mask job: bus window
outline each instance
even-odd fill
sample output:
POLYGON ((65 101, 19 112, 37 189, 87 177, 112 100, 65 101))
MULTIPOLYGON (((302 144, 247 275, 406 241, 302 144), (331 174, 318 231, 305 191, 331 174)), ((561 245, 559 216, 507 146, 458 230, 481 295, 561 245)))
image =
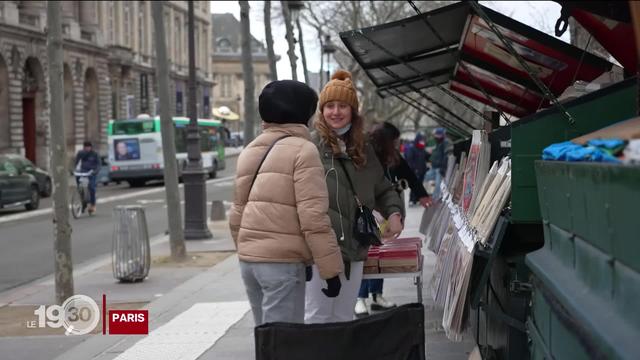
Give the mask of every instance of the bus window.
POLYGON ((209 131, 207 128, 203 127, 201 128, 200 129, 200 148, 202 152, 207 152, 212 151, 212 148, 210 139, 209 135, 209 131))
POLYGON ((179 153, 186 153, 187 151, 187 130, 185 126, 176 126, 175 129, 175 136, 176 152, 179 153))
POLYGON ((155 128, 153 119, 148 121, 114 121, 112 129, 113 135, 133 135, 147 133, 151 133, 155 132, 155 128))

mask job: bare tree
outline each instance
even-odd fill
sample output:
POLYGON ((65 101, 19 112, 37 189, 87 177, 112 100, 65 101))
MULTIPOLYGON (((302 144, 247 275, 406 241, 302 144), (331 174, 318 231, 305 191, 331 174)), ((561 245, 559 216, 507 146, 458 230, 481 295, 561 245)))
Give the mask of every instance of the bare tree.
POLYGON ((155 1, 151 3, 153 13, 157 63, 156 74, 158 83, 162 144, 163 142, 164 177, 166 192, 167 211, 171 257, 178 262, 186 257, 186 251, 180 206, 180 199, 178 185, 178 175, 173 120, 172 122, 169 95, 169 67, 167 55, 163 10, 165 1, 155 1))
POLYGON ((309 77, 306 58, 305 49, 303 39, 303 33, 300 19, 299 16, 296 20, 296 22, 298 33, 298 41, 300 49, 301 56, 305 82, 308 86, 309 84, 309 77))
POLYGON ((253 140, 255 135, 254 128, 256 111, 255 100, 255 88, 254 73, 252 61, 252 54, 250 24, 249 14, 250 8, 248 1, 239 1, 241 10, 240 14, 241 26, 241 37, 242 63, 244 86, 244 112, 245 116, 244 131, 244 144, 247 145, 253 140))
POLYGON ((324 77, 324 55, 323 51, 324 49, 323 44, 324 46, 323 37, 323 33, 321 28, 316 29, 317 33, 318 41, 319 48, 321 52, 320 61, 319 75, 320 81, 319 88, 321 89, 324 85, 325 84, 324 77))
POLYGON ((53 220, 55 237, 54 249, 55 269, 55 296, 57 304, 61 304, 74 293, 73 272, 73 266, 71 252, 71 228, 69 222, 68 185, 68 165, 66 159, 66 139, 64 123, 63 50, 62 46, 61 3, 57 1, 49 1, 47 8, 47 55, 50 63, 49 74, 49 91, 51 95, 50 112, 51 144, 50 167, 53 173, 53 200, 54 216, 53 220))
MULTIPOLYGON (((308 2, 307 10, 302 13, 303 21, 313 28, 320 34, 331 35, 333 39, 337 39, 339 33, 349 30, 383 24, 416 15, 413 9, 405 1, 371 1, 367 2, 308 2)), ((363 114, 368 123, 388 121, 402 129, 410 125, 416 129, 426 126, 431 126, 434 118, 423 114, 404 102, 392 96, 382 98, 377 94, 375 85, 372 83, 341 41, 334 41, 336 48, 333 58, 340 68, 346 69, 352 73, 360 99, 363 114)), ((428 91, 431 96, 444 106, 462 114, 464 108, 439 89, 433 88, 428 91)), ((423 13, 445 5, 450 2, 442 1, 421 1, 415 3, 423 13)), ((419 99, 424 105, 433 110, 438 109, 424 99, 419 99)), ((470 113, 466 117, 474 118, 474 114, 470 113)))
POLYGON ((287 53, 289 57, 292 73, 292 79, 297 81, 297 57, 295 53, 295 43, 293 31, 293 26, 290 11, 286 1, 281 1, 282 12, 286 29, 286 37, 288 44, 288 51, 287 53))
POLYGON ((276 63, 276 56, 274 50, 274 44, 271 26, 271 0, 266 0, 264 3, 264 15, 265 33, 267 49, 267 54, 269 63, 270 73, 270 77, 272 81, 278 80, 277 70, 276 63))

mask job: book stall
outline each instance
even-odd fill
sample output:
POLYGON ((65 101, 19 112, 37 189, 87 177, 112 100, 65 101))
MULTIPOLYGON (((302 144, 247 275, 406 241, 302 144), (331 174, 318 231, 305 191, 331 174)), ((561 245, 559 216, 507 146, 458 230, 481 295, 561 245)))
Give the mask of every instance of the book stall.
MULTIPOLYGON (((424 212, 419 231, 425 236, 423 247, 437 256, 435 267, 424 283, 437 306, 443 309, 442 327, 451 341, 474 338, 482 358, 508 359, 597 358, 637 358, 640 317, 636 300, 640 295, 637 216, 640 146, 638 142, 638 45, 618 40, 634 38, 634 25, 628 8, 639 7, 635 2, 578 2, 558 1, 563 7, 556 31, 572 17, 612 55, 606 59, 473 2, 460 2, 423 13, 415 7, 416 16, 392 22, 340 33, 342 41, 377 89, 381 97, 398 99, 447 128, 448 138, 455 145, 440 187, 442 199, 424 212)), ((420 253, 420 244, 410 248, 372 249, 365 270, 368 276, 399 274, 423 275, 418 255, 401 256, 420 253)))
POLYGON ((453 340, 460 340, 462 335, 468 324, 468 315, 467 310, 469 299, 468 295, 475 252, 491 246, 490 238, 499 216, 510 196, 510 159, 505 157, 499 161, 494 161, 489 170, 490 145, 485 131, 478 130, 473 132, 472 140, 468 159, 464 154, 459 165, 450 160, 445 179, 441 185, 442 200, 433 211, 426 211, 421 228, 425 234, 428 249, 438 255, 433 277, 429 285, 435 301, 445 312, 442 323, 448 337, 453 340))

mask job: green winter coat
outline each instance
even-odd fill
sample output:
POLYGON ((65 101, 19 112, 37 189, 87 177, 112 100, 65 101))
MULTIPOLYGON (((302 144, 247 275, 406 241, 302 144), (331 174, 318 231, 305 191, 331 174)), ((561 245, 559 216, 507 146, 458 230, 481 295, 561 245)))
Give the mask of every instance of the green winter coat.
POLYGON ((318 148, 325 171, 325 175, 329 197, 329 216, 341 249, 342 255, 345 262, 358 261, 364 261, 367 257, 368 247, 362 247, 353 236, 354 219, 357 206, 349 181, 344 172, 345 167, 349 173, 361 202, 370 209, 375 209, 387 218, 392 214, 398 212, 404 217, 404 203, 389 181, 384 177, 384 170, 370 144, 366 143, 366 157, 367 161, 365 167, 361 169, 356 169, 351 159, 345 153, 334 156, 330 146, 321 144, 319 135, 315 131, 312 135, 312 140, 318 148), (342 160, 344 168, 339 164, 342 160))

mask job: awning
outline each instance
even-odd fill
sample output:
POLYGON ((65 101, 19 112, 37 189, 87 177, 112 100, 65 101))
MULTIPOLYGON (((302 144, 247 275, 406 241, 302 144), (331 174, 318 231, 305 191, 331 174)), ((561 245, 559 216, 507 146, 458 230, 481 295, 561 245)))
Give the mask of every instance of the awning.
MULTIPOLYGON (((451 90, 512 115, 523 117, 551 104, 515 55, 511 54, 500 38, 468 2, 461 2, 426 13, 394 22, 361 29, 343 32, 339 35, 349 51, 378 89, 379 95, 400 97, 404 94, 418 94, 430 103, 433 99, 429 90, 436 88, 440 91, 446 92, 451 90)), ((502 36, 507 38, 530 70, 534 72, 554 96, 558 96, 576 80, 591 81, 610 69, 613 65, 607 61, 487 8, 480 6, 502 36)), ((474 124, 463 124, 460 119, 450 114, 445 121, 463 130, 474 124)), ((455 106, 460 108, 468 106, 460 102, 455 106)))
POLYGON ((220 106, 220 107, 212 109, 212 114, 214 118, 222 120, 234 121, 239 120, 239 115, 230 110, 228 107, 224 106, 220 106))

